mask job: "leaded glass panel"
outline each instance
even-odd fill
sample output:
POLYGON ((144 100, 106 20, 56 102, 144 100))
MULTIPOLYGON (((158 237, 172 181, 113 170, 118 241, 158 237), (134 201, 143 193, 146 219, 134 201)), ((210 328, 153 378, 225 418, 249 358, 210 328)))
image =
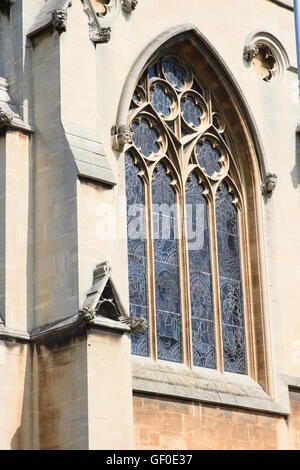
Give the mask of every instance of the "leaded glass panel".
POLYGON ((155 110, 159 113, 166 117, 170 116, 171 112, 171 106, 173 105, 173 101, 171 95, 166 92, 164 87, 160 84, 154 84, 150 91, 151 102, 155 110))
MULTIPOLYGON (((132 154, 129 151, 126 156, 125 166, 127 205, 127 223, 128 245, 128 266, 129 288, 129 294, 130 314, 131 316, 147 318, 148 314, 147 299, 147 273, 145 240, 144 185, 140 177, 138 176, 139 170, 135 164, 132 154)), ((138 355, 149 356, 148 334, 147 330, 142 332, 132 335, 132 353, 138 355)))
POLYGON ((141 119, 140 122, 133 121, 132 126, 133 134, 132 139, 137 149, 141 149, 142 154, 147 157, 154 153, 154 154, 158 153, 159 149, 158 139, 159 137, 157 130, 150 126, 150 123, 145 119, 141 119))
POLYGON ((216 219, 218 243, 218 255, 222 324, 224 367, 224 371, 246 374, 245 336, 244 316, 239 245, 239 236, 238 213, 236 208, 233 203, 233 198, 226 183, 223 183, 218 191, 216 203, 216 219))
POLYGON ((174 362, 182 362, 182 343, 181 314, 179 284, 179 264, 177 231, 176 194, 171 184, 172 179, 168 176, 164 165, 160 163, 155 171, 152 186, 153 221, 154 243, 155 283, 156 316, 157 334, 157 350, 158 358, 174 362))
POLYGON ((202 114, 203 114, 202 109, 197 103, 194 97, 190 95, 184 95, 181 100, 181 105, 182 115, 187 124, 192 125, 196 127, 200 126, 201 122, 201 118, 202 114))
POLYGON ((209 236, 208 223, 208 206, 207 201, 203 195, 203 188, 199 183, 199 179, 196 174, 192 174, 186 185, 186 201, 187 223, 188 250, 189 264, 190 288, 193 353, 193 365, 203 367, 216 368, 214 325, 213 300, 210 258, 209 236))
POLYGON ((220 151, 217 149, 215 149, 210 141, 205 140, 204 142, 197 145, 196 147, 196 151, 198 162, 201 168, 203 168, 209 176, 213 176, 214 172, 219 173, 221 168, 221 166, 219 162, 221 157, 220 151))

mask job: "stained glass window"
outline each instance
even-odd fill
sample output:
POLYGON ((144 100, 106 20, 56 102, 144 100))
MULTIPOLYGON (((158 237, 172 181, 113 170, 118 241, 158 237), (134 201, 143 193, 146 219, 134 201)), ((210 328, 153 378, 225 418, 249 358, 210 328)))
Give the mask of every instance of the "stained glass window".
POLYGON ((192 65, 176 53, 161 57, 150 64, 140 78, 132 99, 129 120, 132 141, 127 145, 126 161, 129 285, 130 315, 149 318, 149 331, 132 336, 132 352, 137 355, 150 356, 154 359, 188 364, 192 367, 202 367, 243 374, 247 374, 245 306, 243 292, 243 277, 240 248, 239 205, 240 196, 234 184, 231 171, 233 154, 228 147, 227 130, 222 110, 216 108, 209 85, 201 83, 201 77, 195 77, 192 65), (143 167, 143 180, 139 169, 143 167), (145 213, 149 223, 145 224, 145 213))
POLYGON ((171 178, 167 175, 166 170, 163 164, 159 164, 156 170, 152 185, 153 222, 154 244, 155 281, 156 297, 155 295, 156 307, 157 346, 158 358, 175 362, 182 362, 181 333, 181 316, 179 283, 179 268, 178 245, 176 237, 177 227, 177 219, 175 207, 176 201, 176 195, 174 190, 171 185, 171 178))
POLYGON ((207 201, 203 195, 203 188, 199 183, 199 178, 194 173, 186 185, 187 226, 190 286, 191 310, 192 337, 193 347, 193 363, 197 366, 212 368, 216 368, 214 326, 213 297, 212 289, 209 238, 208 217, 208 212, 207 201))
POLYGON ((216 204, 216 213, 218 248, 218 256, 222 318, 223 351, 224 359, 224 370, 229 372, 246 373, 245 340, 243 302, 239 245, 239 236, 238 213, 232 202, 233 197, 230 193, 226 184, 222 184, 219 189, 216 204))
MULTIPOLYGON (((139 171, 138 167, 134 163, 133 155, 128 151, 126 158, 125 170, 126 178, 127 212, 128 254, 129 288, 129 293, 130 315, 140 318, 141 317, 147 318, 147 282, 145 236, 144 187, 142 180, 138 175, 139 171)), ((148 356, 149 352, 148 339, 148 333, 144 331, 138 334, 132 335, 132 352, 137 355, 148 356)))

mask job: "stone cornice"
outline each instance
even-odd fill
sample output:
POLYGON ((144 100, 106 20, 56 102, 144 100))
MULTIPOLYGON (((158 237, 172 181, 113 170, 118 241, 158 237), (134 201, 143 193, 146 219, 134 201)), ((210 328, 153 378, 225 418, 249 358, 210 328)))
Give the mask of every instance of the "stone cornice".
POLYGON ((293 1, 294 0, 267 0, 273 3, 275 3, 280 6, 290 10, 292 11, 294 10, 293 1))
POLYGON ((86 320, 79 312, 71 317, 45 325, 39 328, 35 328, 29 332, 25 331, 8 328, 1 324, 0 325, 0 339, 6 339, 30 343, 41 341, 49 336, 62 334, 71 329, 75 329, 79 326, 86 326, 86 328, 92 327, 96 328, 107 329, 118 331, 121 333, 130 333, 131 331, 130 326, 122 322, 116 321, 100 316, 96 316, 93 318, 86 320))

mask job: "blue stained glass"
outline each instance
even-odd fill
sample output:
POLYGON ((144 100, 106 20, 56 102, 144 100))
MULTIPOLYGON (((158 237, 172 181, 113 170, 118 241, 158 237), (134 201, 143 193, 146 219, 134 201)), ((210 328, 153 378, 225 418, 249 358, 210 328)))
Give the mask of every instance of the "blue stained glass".
POLYGON ((221 153, 218 149, 214 149, 210 141, 205 140, 202 144, 197 144, 196 149, 196 153, 197 157, 200 167, 204 169, 209 176, 212 176, 214 172, 219 173, 221 166, 219 162, 221 157, 221 153))
POLYGON ((167 117, 170 115, 171 111, 170 109, 173 103, 173 101, 169 94, 167 93, 166 92, 163 86, 159 84, 156 84, 152 87, 150 91, 150 96, 152 104, 154 108, 157 112, 162 114, 163 116, 167 117))
POLYGON ((179 264, 177 234, 177 221, 176 210, 172 208, 176 202, 176 194, 170 183, 173 180, 168 176, 164 166, 161 162, 155 171, 152 186, 152 203, 153 213, 155 280, 156 316, 157 340, 157 351, 159 359, 175 362, 182 362, 182 327, 179 285, 179 264))
POLYGON ((142 154, 147 157, 152 153, 156 154, 159 150, 159 146, 158 141, 159 135, 157 131, 153 128, 151 128, 149 122, 145 119, 141 119, 140 123, 136 122, 132 123, 133 136, 132 138, 135 145, 138 149, 141 149, 142 154))
MULTIPOLYGON (((144 204, 144 186, 142 181, 138 175, 139 170, 134 163, 132 155, 129 151, 126 155, 125 166, 127 203, 128 239, 128 267, 129 289, 129 296, 130 314, 131 316, 147 318, 148 314, 147 299, 147 271, 145 242, 144 211, 137 211, 136 208, 142 208, 144 204), (136 230, 134 231, 130 226, 134 223, 135 213, 139 220, 138 224, 135 224, 136 230)), ((138 355, 149 356, 148 334, 147 330, 131 336, 132 353, 138 355)))
POLYGON ((201 123, 201 117, 203 113, 201 108, 197 103, 196 105, 196 101, 194 97, 190 95, 184 95, 181 100, 181 108, 183 117, 188 125, 192 124, 196 127, 199 127, 201 123))
POLYGON ((168 127, 172 130, 173 133, 175 133, 175 130, 174 121, 172 122, 167 122, 168 127))
POLYGON ((179 65, 179 63, 177 59, 173 57, 169 58, 165 58, 162 60, 162 64, 163 70, 167 79, 171 84, 180 89, 183 88, 187 79, 187 74, 185 68, 179 65))
POLYGON ((203 95, 203 92, 201 88, 195 80, 194 81, 192 87, 192 89, 199 93, 201 95, 203 95))
POLYGON ((148 68, 148 74, 149 78, 157 77, 158 76, 157 73, 157 68, 156 64, 154 64, 148 68))
POLYGON ((233 204, 233 197, 229 192, 227 185, 223 183, 219 189, 217 194, 216 207, 216 219, 218 243, 218 256, 220 287, 220 293, 222 317, 222 331, 223 345, 224 367, 225 371, 246 374, 246 352, 243 301, 240 260, 239 241, 238 214, 237 210, 233 204))
POLYGON ((193 237, 188 237, 189 274, 190 280, 190 291, 192 326, 193 356, 193 362, 195 366, 210 368, 216 368, 214 325, 213 300, 210 257, 209 244, 208 219, 208 210, 207 201, 202 194, 204 188, 200 185, 197 175, 193 173, 186 185, 187 231, 188 235, 192 233, 196 234, 196 244, 193 237))

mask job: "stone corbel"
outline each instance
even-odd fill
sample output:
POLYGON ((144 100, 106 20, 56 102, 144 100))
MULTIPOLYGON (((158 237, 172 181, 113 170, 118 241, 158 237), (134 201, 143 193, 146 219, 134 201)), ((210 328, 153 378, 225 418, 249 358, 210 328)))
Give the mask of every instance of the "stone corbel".
POLYGON ((67 10, 65 9, 57 9, 52 12, 52 25, 55 31, 56 30, 60 34, 65 31, 66 31, 67 27, 67 10))
POLYGON ((134 11, 138 3, 138 0, 122 0, 122 8, 124 12, 129 14, 134 11))
POLYGON ((95 44, 100 43, 108 43, 111 37, 111 27, 104 27, 95 29, 91 27, 90 30, 90 40, 94 42, 95 44))
POLYGON ((0 0, 0 11, 8 15, 10 14, 10 10, 11 6, 15 3, 15 0, 0 0))
POLYGON ((271 198, 272 195, 275 189, 277 184, 277 180, 278 176, 276 174, 272 173, 267 173, 267 174, 263 183, 262 184, 261 188, 263 196, 268 197, 266 198, 271 198))
POLYGON ((125 125, 120 125, 119 127, 115 126, 112 127, 111 133, 113 141, 112 144, 113 148, 118 151, 122 152, 124 148, 125 145, 131 143, 132 141, 132 136, 131 131, 129 126, 125 125))

